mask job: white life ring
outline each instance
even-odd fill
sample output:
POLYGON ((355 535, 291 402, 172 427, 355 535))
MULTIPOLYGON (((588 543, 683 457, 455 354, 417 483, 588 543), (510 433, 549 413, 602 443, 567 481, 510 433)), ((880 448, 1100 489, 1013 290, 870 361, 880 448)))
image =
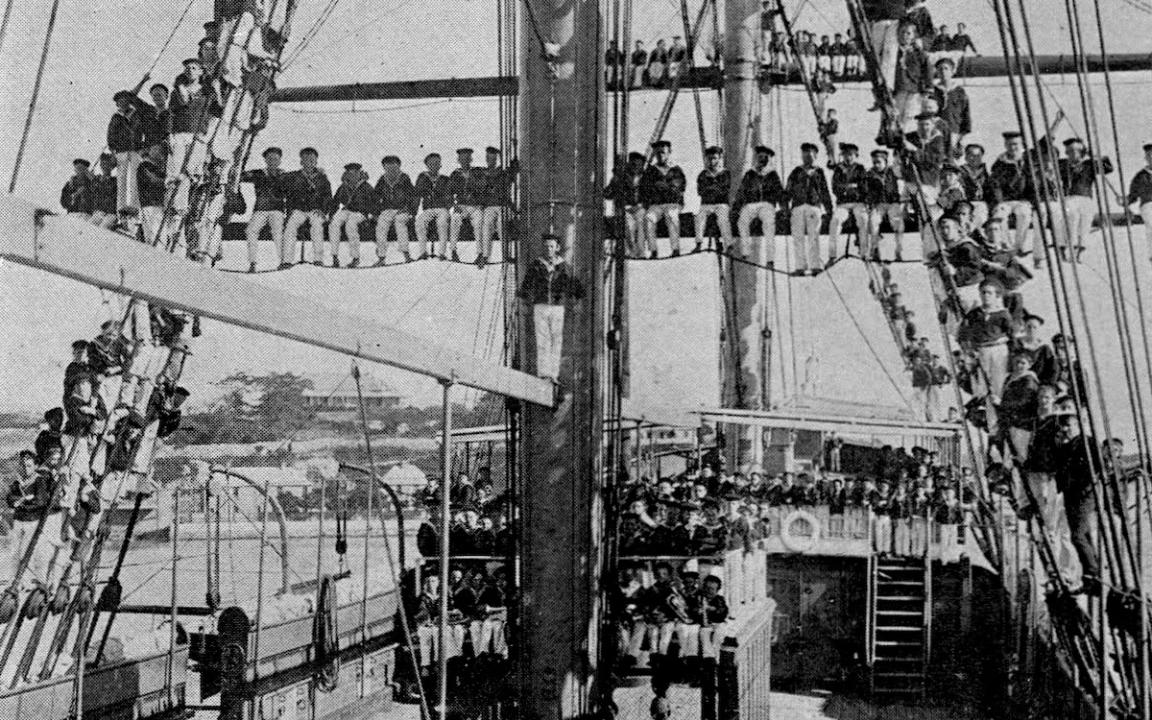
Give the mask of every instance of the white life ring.
POLYGON ((820 533, 820 527, 818 519, 812 514, 804 510, 795 510, 783 519, 781 529, 781 542, 787 550, 797 553, 802 553, 812 550, 818 542, 820 533), (798 522, 806 523, 811 529, 810 534, 794 534, 794 525, 798 522))

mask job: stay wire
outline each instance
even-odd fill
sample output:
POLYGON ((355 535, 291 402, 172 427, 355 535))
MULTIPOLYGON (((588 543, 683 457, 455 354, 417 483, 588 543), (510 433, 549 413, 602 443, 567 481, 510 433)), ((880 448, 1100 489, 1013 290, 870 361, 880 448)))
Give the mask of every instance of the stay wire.
POLYGON ((840 302, 861 338, 883 372, 889 382, 909 409, 913 408, 912 404, 890 371, 860 324, 839 287, 832 273, 825 273, 840 302))
POLYGON ((53 0, 36 75, 21 137, 13 167, 8 190, 10 194, 15 192, 19 175, 29 136, 32 128, 45 69, 50 50, 60 4, 60 0, 53 0))
MULTIPOLYGON (((1104 398, 1104 388, 1100 373, 1096 347, 1084 297, 1084 290, 1079 276, 1078 263, 1070 263, 1076 299, 1092 366, 1092 374, 1098 395, 1100 418, 1106 437, 1112 437, 1109 415, 1104 398)), ((1036 62, 1027 12, 1023 0, 1017 0, 1028 54, 1029 64, 1033 77, 1037 76, 1036 62)), ((1127 570, 1129 565, 1122 561, 1124 547, 1116 536, 1114 528, 1110 534, 1116 563, 1112 569, 1120 580, 1119 585, 1126 585, 1127 570)), ((1057 180, 1054 186, 1057 201, 1064 219, 1064 228, 1070 229, 1072 225, 1068 221, 1066 198, 1062 184, 1057 180)), ((1051 127, 1047 106, 1044 96, 1040 93, 1037 102, 1045 129, 1051 127)), ((1100 508, 1110 508, 1110 495, 1106 491, 1096 499, 1100 508)), ((1016 25, 1013 15, 1008 13, 1008 31, 1015 41, 1016 25)), ((1098 469, 1104 489, 1109 487, 1103 475, 1104 467, 1098 469)), ((1063 272, 1063 266, 1057 258, 1053 263, 1059 272, 1063 272)), ((1088 403, 1090 418, 1095 416, 1094 408, 1088 403)), ((1026 108, 1031 100, 1025 95, 1026 108)), ((1042 188, 1047 189, 1047 183, 1041 183, 1042 188)), ((1128 562, 1134 561, 1129 552, 1128 562)), ((1085 437, 1085 450, 1088 450, 1085 437)))

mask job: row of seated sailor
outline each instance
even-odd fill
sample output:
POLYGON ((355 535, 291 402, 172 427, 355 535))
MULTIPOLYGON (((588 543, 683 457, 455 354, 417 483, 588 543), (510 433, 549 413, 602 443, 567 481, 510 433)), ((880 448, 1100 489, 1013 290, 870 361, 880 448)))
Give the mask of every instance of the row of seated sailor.
POLYGON ((425 566, 419 595, 413 604, 412 620, 415 625, 418 644, 418 661, 421 677, 425 681, 434 676, 436 666, 443 653, 449 661, 450 678, 462 674, 468 664, 498 662, 507 659, 509 646, 508 608, 514 601, 515 590, 510 584, 506 568, 498 563, 489 571, 490 563, 475 562, 453 565, 449 575, 447 631, 445 639, 445 648, 441 649, 439 632, 442 594, 438 563, 430 562, 425 566))
POLYGON ((652 685, 659 697, 665 694, 670 683, 680 681, 698 686, 710 672, 714 676, 719 652, 731 614, 723 592, 723 579, 708 568, 706 563, 688 560, 679 563, 657 562, 650 573, 638 567, 622 564, 617 579, 609 591, 608 608, 614 625, 617 665, 623 673, 646 665, 652 674, 652 685))
MULTIPOLYGON (((264 168, 245 171, 240 180, 253 185, 254 199, 245 228, 249 272, 258 270, 260 239, 270 237, 281 270, 303 261, 303 249, 311 242, 310 263, 340 267, 340 240, 347 239, 350 268, 361 265, 361 241, 374 243, 377 267, 387 264, 388 246, 393 239, 405 262, 433 257, 460 262, 458 247, 467 227, 478 248, 474 264, 485 265, 493 253, 493 240, 503 244, 517 165, 503 166, 499 148, 487 147, 485 167, 472 166, 472 148, 457 149, 458 166, 449 174, 441 173, 441 154, 428 153, 414 183, 397 155, 383 156, 382 173, 374 186, 361 163, 346 163, 336 189, 319 164, 319 151, 308 146, 299 151, 300 169, 289 171, 282 168, 283 151, 275 146, 263 150, 264 168), (410 250, 409 236, 415 230, 416 250, 410 250)), ((100 156, 101 173, 93 174, 87 159, 74 160, 74 174, 61 191, 61 204, 69 214, 86 217, 102 227, 139 226, 147 243, 163 236, 168 245, 180 231, 179 222, 166 206, 174 148, 167 142, 158 142, 143 149, 134 165, 125 169, 111 152, 100 156), (139 203, 138 212, 114 209, 116 182, 124 172, 136 173, 130 185, 139 203), (138 219, 135 223, 122 221, 125 217, 138 219)), ((215 228, 205 243, 196 246, 215 260, 222 259, 223 228, 215 228)), ((246 204, 234 195, 224 222, 246 214, 246 204)))

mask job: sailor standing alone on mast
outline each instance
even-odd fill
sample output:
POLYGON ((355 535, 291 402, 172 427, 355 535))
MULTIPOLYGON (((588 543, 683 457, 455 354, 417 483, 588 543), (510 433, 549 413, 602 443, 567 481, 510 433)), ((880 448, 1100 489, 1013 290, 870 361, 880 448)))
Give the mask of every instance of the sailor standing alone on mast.
POLYGON ((542 237, 544 244, 544 254, 535 261, 528 270, 517 295, 532 306, 536 348, 536 367, 538 375, 554 380, 558 378, 561 363, 565 304, 568 299, 581 297, 584 289, 577 278, 573 277, 561 252, 560 237, 551 233, 545 233, 542 237))

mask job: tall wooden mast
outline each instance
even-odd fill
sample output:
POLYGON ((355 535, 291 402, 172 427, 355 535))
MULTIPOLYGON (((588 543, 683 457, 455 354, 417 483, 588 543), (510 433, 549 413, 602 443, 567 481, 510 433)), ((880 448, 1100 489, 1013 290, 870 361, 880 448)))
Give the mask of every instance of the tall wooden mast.
MULTIPOLYGON (((757 263, 726 262, 723 268, 721 288, 725 313, 721 368, 722 376, 721 403, 725 408, 764 410, 769 408, 769 352, 771 345, 771 329, 766 321, 774 297, 767 272, 760 267, 773 259, 773 238, 763 238, 753 258, 757 263)), ((758 60, 756 50, 760 29, 760 0, 728 0, 725 4, 724 59, 724 106, 723 145, 727 167, 732 173, 733 194, 751 163, 752 149, 760 140, 759 86, 757 80, 758 60)), ((733 426, 728 433, 728 460, 736 469, 761 460, 761 432, 754 428, 733 426)))
MULTIPOLYGON (((603 103, 601 21, 597 0, 528 0, 523 12, 520 94, 521 206, 519 277, 542 253, 541 235, 551 232, 563 239, 573 273, 585 288, 582 297, 569 300, 565 313, 562 361, 558 386, 559 401, 553 409, 528 404, 522 414, 523 479, 521 546, 522 623, 519 683, 523 717, 529 720, 553 720, 590 716, 595 700, 594 680, 599 639, 599 560, 603 529, 600 498, 603 412, 601 365, 605 331, 602 303, 604 137, 601 120, 603 103)), ((520 359, 526 371, 535 371, 536 359, 531 307, 521 307, 520 359)))

